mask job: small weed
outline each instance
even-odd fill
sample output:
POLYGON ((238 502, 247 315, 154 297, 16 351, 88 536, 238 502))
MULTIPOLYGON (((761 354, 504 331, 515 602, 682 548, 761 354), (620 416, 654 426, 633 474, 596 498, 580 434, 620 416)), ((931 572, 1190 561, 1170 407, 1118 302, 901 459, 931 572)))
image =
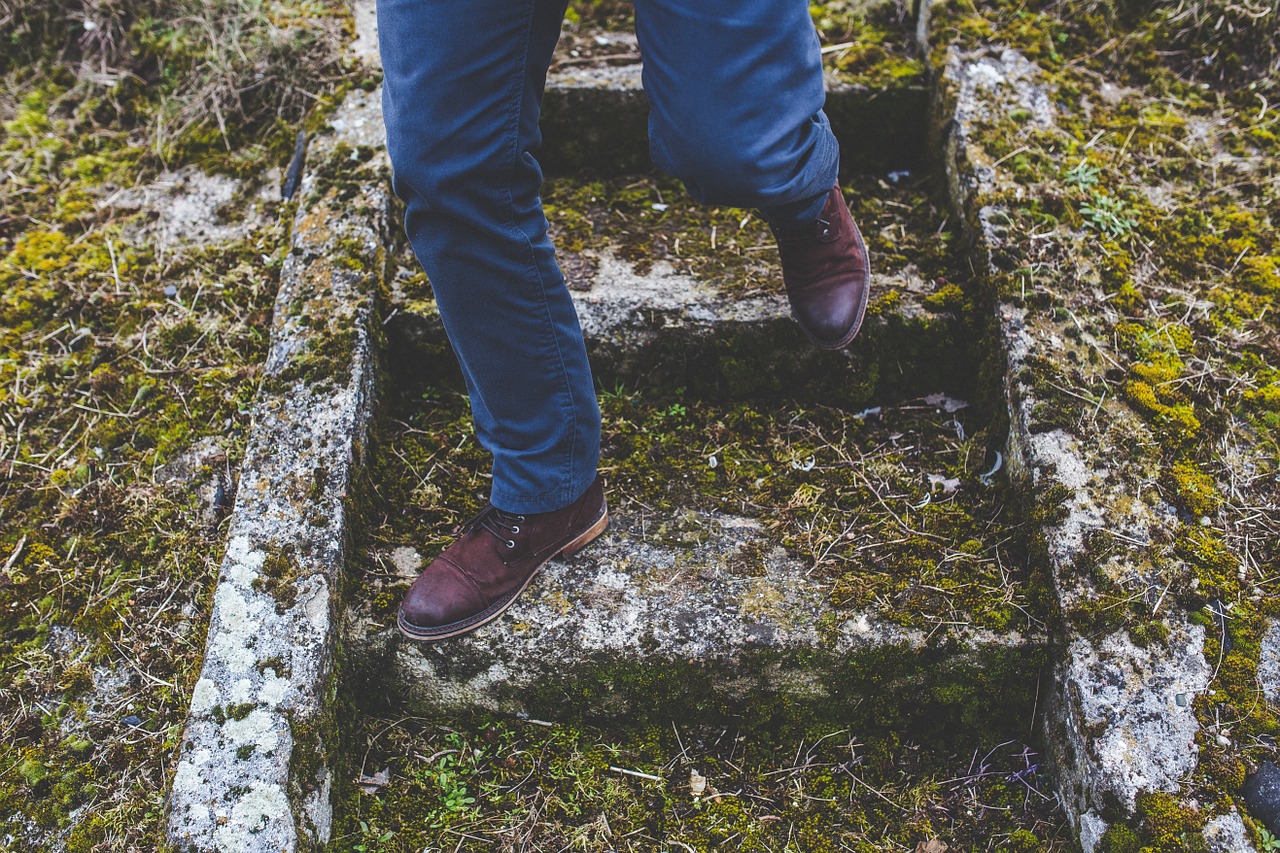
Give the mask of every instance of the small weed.
POLYGON ((1280 851, 1280 840, 1266 829, 1260 829, 1260 846, 1262 851, 1280 851))
POLYGON ((1078 164, 1067 172, 1066 177, 1068 181, 1083 189, 1091 188, 1098 183, 1101 169, 1091 163, 1086 159, 1081 159, 1078 164))
POLYGON ((1129 236, 1138 224, 1123 201, 1095 192, 1091 198, 1091 203, 1080 206, 1080 211, 1087 224, 1104 235, 1117 240, 1121 240, 1129 236))

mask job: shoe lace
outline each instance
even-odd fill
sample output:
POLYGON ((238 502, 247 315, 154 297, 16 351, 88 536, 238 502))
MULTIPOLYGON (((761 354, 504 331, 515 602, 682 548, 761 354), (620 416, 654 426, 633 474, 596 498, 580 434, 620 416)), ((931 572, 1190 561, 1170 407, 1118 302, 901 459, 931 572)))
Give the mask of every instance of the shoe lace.
POLYGON ((521 531, 521 526, 528 519, 523 515, 508 513, 497 508, 490 503, 485 506, 478 514, 464 524, 463 531, 467 532, 482 529, 493 535, 508 548, 513 549, 517 546, 513 537, 521 531))

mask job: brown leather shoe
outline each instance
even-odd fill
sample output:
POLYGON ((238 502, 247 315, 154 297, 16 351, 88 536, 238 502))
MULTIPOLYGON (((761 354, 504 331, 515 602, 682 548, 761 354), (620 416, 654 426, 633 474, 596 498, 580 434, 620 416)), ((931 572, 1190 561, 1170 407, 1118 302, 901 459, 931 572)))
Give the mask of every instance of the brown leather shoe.
POLYGON ((408 591, 398 613, 398 626, 402 633, 415 640, 434 641, 456 636, 480 627, 502 614, 528 585, 540 568, 557 555, 571 556, 605 531, 609 520, 601 478, 597 477, 584 495, 567 508, 547 513, 522 515, 503 512, 490 504, 463 526, 461 536, 428 565, 408 591))
POLYGON ((794 316, 805 333, 815 346, 826 349, 839 349, 848 345, 859 331, 865 313, 870 287, 870 271, 868 253, 838 186, 832 188, 816 223, 812 226, 793 232, 774 231, 779 247, 785 286, 794 316))

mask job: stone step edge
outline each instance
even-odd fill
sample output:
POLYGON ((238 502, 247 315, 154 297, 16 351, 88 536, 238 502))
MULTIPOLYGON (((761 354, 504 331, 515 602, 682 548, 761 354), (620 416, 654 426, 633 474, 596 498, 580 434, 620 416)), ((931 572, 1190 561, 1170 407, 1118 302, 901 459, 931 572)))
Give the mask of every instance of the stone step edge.
MULTIPOLYGON (((1146 791, 1174 791, 1196 765, 1195 739, 1199 728, 1192 697, 1208 688, 1209 668, 1204 655, 1204 628, 1174 617, 1168 637, 1145 648, 1135 645, 1124 630, 1103 637, 1067 636, 1056 665, 1044 719, 1045 736, 1060 798, 1085 853, 1095 853, 1116 817, 1134 822, 1136 795, 1146 791)), ((1044 131, 1057 128, 1052 95, 1037 66, 1018 51, 1000 44, 968 53, 949 48, 936 86, 932 135, 940 145, 951 203, 971 239, 975 267, 993 277, 1000 273, 994 259, 1022 238, 998 223, 1017 221, 1003 210, 1002 191, 1013 183, 981 150, 981 140, 972 134, 972 121, 1012 111, 1010 100, 1044 131)), ((1075 438, 1061 430, 1034 432, 1027 426, 1036 395, 1016 377, 1034 342, 1024 334, 1023 309, 1000 301, 994 307, 1003 355, 1005 389, 1011 418, 1006 453, 1013 476, 1025 482, 1054 483, 1068 488, 1067 520, 1045 526, 1045 554, 1059 601, 1070 599, 1074 591, 1067 588, 1074 561, 1085 553, 1080 529, 1096 523, 1102 496, 1093 493, 1086 479, 1060 473, 1093 470, 1075 438)), ((1215 853, 1252 851, 1239 813, 1231 811, 1213 818, 1204 829, 1215 853)), ((1045 495, 1046 489, 1026 489, 1034 495, 1045 495)))
MULTIPOLYGON (((675 272, 665 260, 646 273, 637 273, 633 265, 605 251, 591 256, 601 264, 588 286, 569 289, 588 346, 627 345, 627 336, 636 336, 638 345, 648 344, 652 336, 666 334, 714 334, 717 330, 759 328, 794 324, 793 315, 785 293, 754 293, 740 297, 720 290, 716 283, 675 272)), ((884 275, 872 269, 872 288, 864 328, 871 329, 896 321, 957 320, 949 306, 930 307, 929 301, 943 285, 926 281, 911 269, 884 275)), ((443 335, 443 324, 433 302, 398 302, 393 291, 393 317, 389 317, 389 330, 435 338, 443 335)), ((856 338, 852 350, 860 346, 856 338)))
MULTIPOLYGON (((166 806, 168 839, 178 850, 260 853, 317 849, 328 842, 332 821, 333 762, 339 737, 331 712, 336 690, 335 653, 341 579, 350 534, 346 495, 361 465, 375 394, 375 299, 387 253, 390 194, 382 157, 355 163, 352 134, 334 133, 314 140, 307 154, 315 164, 304 177, 273 315, 270 344, 216 588, 201 674, 193 689, 184 735, 166 806)), ((343 111, 369 113, 369 95, 354 92, 343 111)))
MULTIPOLYGON (((619 716, 630 709, 649 714, 658 696, 637 696, 596 683, 626 672, 669 681, 690 668, 700 671, 698 691, 665 696, 663 709, 697 717, 705 695, 745 704, 755 695, 776 694, 811 703, 858 687, 840 684, 840 672, 864 666, 865 661, 896 650, 908 661, 977 665, 988 656, 1030 658, 1048 645, 1043 626, 1027 625, 1004 631, 950 621, 941 614, 927 624, 907 627, 889 620, 873 609, 841 610, 832 605, 823 586, 809 581, 811 566, 770 539, 762 521, 718 512, 687 510, 637 519, 616 512, 610 530, 572 560, 552 560, 503 617, 466 636, 424 645, 401 637, 391 616, 375 616, 367 600, 349 606, 350 646, 363 671, 384 674, 378 689, 399 696, 414 713, 464 712, 545 713, 531 698, 566 688, 579 698, 562 709, 569 713, 590 713, 593 700, 619 716), (671 529, 656 539, 651 531, 663 527, 671 529)), ((419 570, 421 556, 403 561, 405 581, 419 570)), ((930 678, 923 670, 907 680, 930 678)))

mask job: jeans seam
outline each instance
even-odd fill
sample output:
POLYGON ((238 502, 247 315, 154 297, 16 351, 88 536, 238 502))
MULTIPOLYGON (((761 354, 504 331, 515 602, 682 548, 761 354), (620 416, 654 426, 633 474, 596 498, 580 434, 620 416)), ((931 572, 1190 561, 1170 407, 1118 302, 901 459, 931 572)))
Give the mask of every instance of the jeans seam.
MULTIPOLYGON (((508 218, 505 227, 522 240, 527 248, 531 270, 538 283, 540 307, 546 322, 543 333, 554 328, 554 321, 550 313, 546 292, 546 281, 539 268, 531 239, 516 223, 513 198, 511 188, 521 155, 520 141, 525 95, 528 83, 530 57, 529 52, 537 0, 526 0, 525 9, 528 25, 525 29, 518 78, 511 111, 514 115, 510 144, 509 172, 504 193, 508 218)), ((549 336, 555 353, 561 386, 562 409, 569 416, 570 440, 562 471, 571 483, 574 478, 574 457, 578 427, 571 384, 568 380, 568 369, 561 350, 553 332, 549 336)), ((567 488, 562 482, 558 489, 563 494, 567 488)), ((545 495, 557 494, 555 489, 545 495)))

